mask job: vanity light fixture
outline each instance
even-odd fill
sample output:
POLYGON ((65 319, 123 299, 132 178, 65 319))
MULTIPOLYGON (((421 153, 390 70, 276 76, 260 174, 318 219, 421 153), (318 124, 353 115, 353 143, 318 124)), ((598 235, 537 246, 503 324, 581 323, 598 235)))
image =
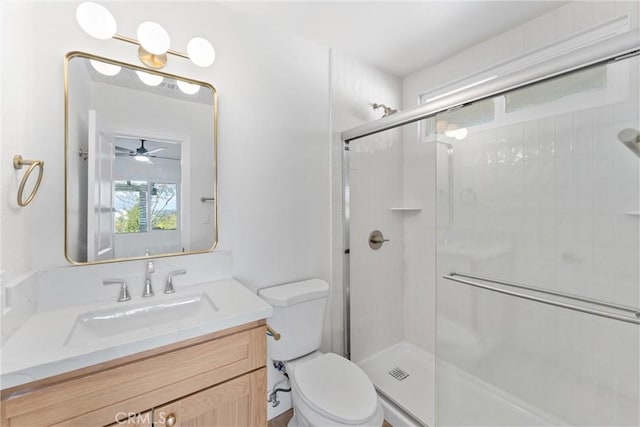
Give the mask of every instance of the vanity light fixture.
POLYGON ((89 1, 80 4, 76 10, 76 18, 81 28, 92 37, 104 40, 112 38, 139 46, 138 55, 142 63, 153 69, 161 69, 167 64, 167 54, 189 59, 196 65, 200 67, 208 67, 215 61, 215 50, 209 41, 200 37, 194 37, 187 45, 187 54, 170 48, 170 37, 166 30, 159 24, 151 21, 144 22, 139 25, 137 31, 138 40, 117 33, 117 25, 115 19, 108 9, 97 3, 89 1))
POLYGON ((189 58, 198 66, 203 67, 207 67, 213 63, 215 59, 215 51, 212 45, 206 39, 199 37, 195 37, 189 41, 187 45, 187 53, 189 58))
POLYGON ((93 2, 83 2, 76 8, 76 19, 83 30, 94 38, 105 40, 116 36, 117 26, 114 16, 103 6, 93 2))
POLYGON ((150 53, 156 55, 161 55, 166 53, 170 47, 170 39, 169 35, 163 27, 156 23, 151 21, 147 21, 140 24, 137 29, 137 36, 142 48, 143 48, 150 53))

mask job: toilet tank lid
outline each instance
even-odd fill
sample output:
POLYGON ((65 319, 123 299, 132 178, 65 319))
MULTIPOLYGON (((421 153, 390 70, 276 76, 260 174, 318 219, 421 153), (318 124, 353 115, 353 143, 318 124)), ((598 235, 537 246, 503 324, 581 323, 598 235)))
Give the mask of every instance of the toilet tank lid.
POLYGON ((300 303, 306 301, 326 297, 329 293, 329 287, 328 283, 321 279, 310 279, 266 288, 259 290, 258 295, 271 305, 276 306, 288 306, 300 303))

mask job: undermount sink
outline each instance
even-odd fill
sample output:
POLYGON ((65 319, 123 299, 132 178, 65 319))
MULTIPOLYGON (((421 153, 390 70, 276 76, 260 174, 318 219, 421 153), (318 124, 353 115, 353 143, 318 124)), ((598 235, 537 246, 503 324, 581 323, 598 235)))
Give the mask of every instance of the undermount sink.
POLYGON ((140 303, 126 303, 110 308, 86 312, 78 315, 64 344, 65 346, 81 345, 93 342, 97 339, 109 338, 144 328, 158 328, 175 326, 179 323, 184 326, 201 324, 211 320, 213 315, 219 310, 206 293, 202 293, 194 295, 160 300, 151 299, 140 303))

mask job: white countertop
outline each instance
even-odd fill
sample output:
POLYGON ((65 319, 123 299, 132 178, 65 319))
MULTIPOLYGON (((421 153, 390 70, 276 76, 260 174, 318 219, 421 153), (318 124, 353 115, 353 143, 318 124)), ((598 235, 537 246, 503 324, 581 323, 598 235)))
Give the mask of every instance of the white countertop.
POLYGON ((156 289, 156 296, 143 299, 137 295, 127 302, 97 303, 87 304, 34 313, 11 337, 0 349, 1 368, 0 387, 4 389, 122 357, 258 320, 272 316, 272 307, 232 278, 212 282, 176 287, 176 293, 167 295, 156 289), (141 327, 115 335, 86 340, 68 340, 79 315, 98 310, 119 309, 138 306, 142 303, 159 304, 194 295, 205 295, 218 311, 208 314, 206 320, 188 319, 162 323, 153 326, 141 327))

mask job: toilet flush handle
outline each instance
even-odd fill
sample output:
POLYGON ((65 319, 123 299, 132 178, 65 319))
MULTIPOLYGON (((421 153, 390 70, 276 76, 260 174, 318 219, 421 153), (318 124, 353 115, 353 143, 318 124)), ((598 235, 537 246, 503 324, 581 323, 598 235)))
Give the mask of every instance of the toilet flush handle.
POLYGON ((281 336, 281 334, 275 331, 271 326, 268 325, 266 326, 267 330, 267 335, 271 336, 276 341, 280 340, 281 336))

